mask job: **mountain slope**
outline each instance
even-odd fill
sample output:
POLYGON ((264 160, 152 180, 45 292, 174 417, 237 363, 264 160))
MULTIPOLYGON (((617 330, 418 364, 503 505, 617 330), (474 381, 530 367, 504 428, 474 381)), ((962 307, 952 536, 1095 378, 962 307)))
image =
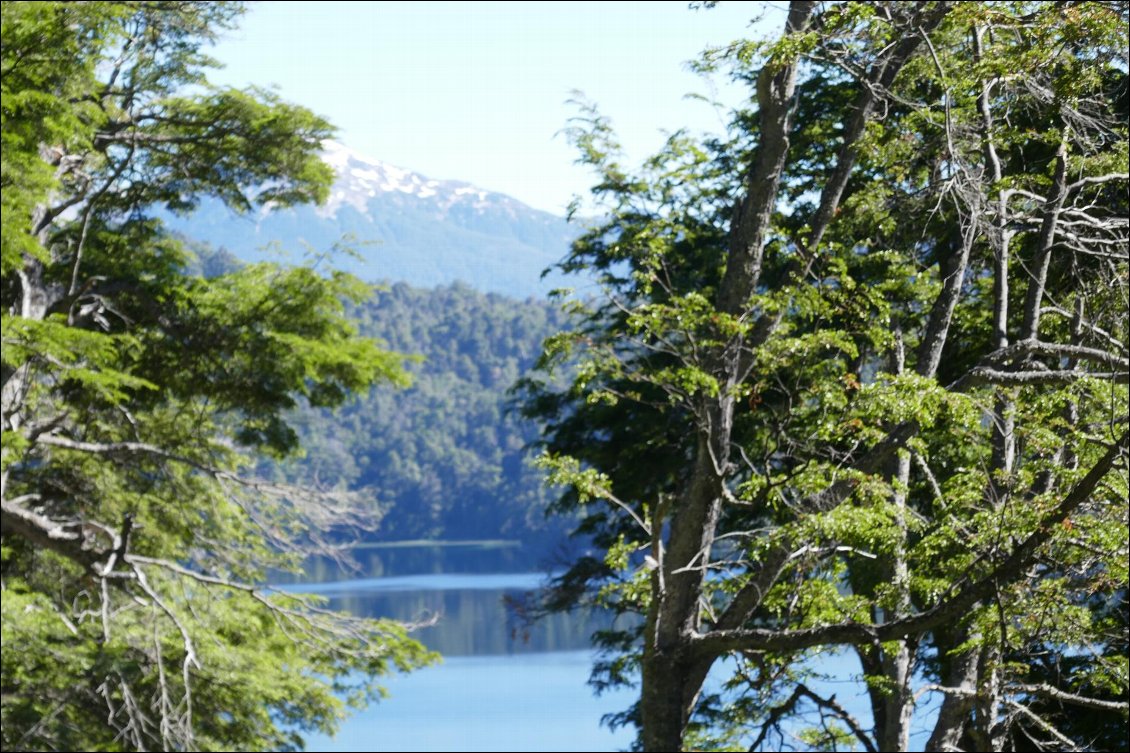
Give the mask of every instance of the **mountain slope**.
POLYGON ((409 365, 414 384, 405 390, 379 385, 336 412, 307 408, 296 411, 292 418, 307 455, 274 470, 288 479, 304 483, 339 485, 362 492, 388 512, 372 539, 512 539, 549 545, 563 539, 568 526, 564 519, 546 520, 543 515, 549 500, 540 470, 533 468, 525 447, 536 438, 537 428, 508 409, 507 388, 529 369, 540 351, 542 339, 564 326, 559 307, 544 301, 518 301, 496 294, 483 294, 461 284, 421 290, 399 282, 350 312, 363 334, 380 338, 394 351, 423 355, 423 360, 409 365))
POLYGON ((403 281, 424 288, 462 281, 481 291, 502 293, 515 297, 542 296, 555 287, 572 284, 555 275, 541 280, 541 272, 562 258, 579 229, 559 217, 529 207, 512 198, 457 181, 438 181, 362 156, 335 142, 325 142, 324 158, 338 174, 328 202, 322 207, 298 207, 252 216, 238 216, 216 201, 205 203, 190 217, 166 217, 171 228, 189 237, 227 249, 244 261, 274 258, 299 262, 307 253, 323 253, 348 235, 359 256, 336 255, 330 262, 367 280, 403 281), (282 246, 264 256, 263 249, 274 244, 282 246))

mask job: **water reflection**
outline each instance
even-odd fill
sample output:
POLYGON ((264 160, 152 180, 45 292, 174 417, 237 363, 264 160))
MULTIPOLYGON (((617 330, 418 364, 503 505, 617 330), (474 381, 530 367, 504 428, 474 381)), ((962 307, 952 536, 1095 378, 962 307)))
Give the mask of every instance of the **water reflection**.
POLYGON ((517 576, 511 588, 469 588, 453 583, 449 576, 429 576, 434 579, 433 588, 416 590, 359 590, 331 597, 330 606, 368 617, 387 617, 408 622, 421 621, 433 615, 439 617, 434 625, 420 629, 413 635, 431 648, 446 656, 477 656, 532 652, 566 651, 588 648, 591 632, 607 625, 608 619, 560 614, 550 616, 531 626, 524 626, 522 620, 506 607, 507 599, 521 599, 528 577, 517 576))
POLYGON ((341 563, 329 558, 313 558, 304 565, 304 573, 299 577, 280 578, 280 582, 322 582, 360 578, 377 578, 432 574, 472 574, 541 572, 546 569, 538 554, 528 551, 517 541, 500 541, 485 543, 460 543, 432 544, 422 543, 366 545, 349 550, 349 555, 354 562, 355 567, 343 567, 341 563))
POLYGON ((361 572, 346 571, 330 559, 309 562, 304 577, 286 587, 298 591, 319 593, 329 598, 329 606, 361 616, 390 618, 406 622, 423 622, 435 617, 435 623, 416 632, 413 636, 445 656, 483 656, 588 650, 592 633, 611 625, 610 615, 593 613, 555 614, 531 624, 521 616, 524 596, 545 582, 546 574, 529 571, 532 557, 519 546, 430 546, 368 548, 354 552, 361 572))
MULTIPOLYGON (((414 635, 446 659, 442 664, 387 681, 393 697, 346 722, 337 740, 315 735, 310 740, 311 751, 514 750, 620 750, 632 743, 632 730, 623 728, 614 733, 598 726, 601 715, 625 710, 636 698, 634 689, 621 689, 596 697, 585 683, 593 658, 588 637, 611 622, 609 615, 553 615, 527 627, 505 603, 543 584, 546 576, 534 557, 517 545, 472 546, 408 546, 367 548, 354 552, 361 569, 344 570, 329 559, 309 563, 304 576, 281 587, 325 595, 332 606, 359 615, 413 622, 438 614, 437 623, 414 635)), ((857 658, 847 652, 829 652, 811 660, 809 667, 827 677, 808 682, 819 693, 833 695, 866 725, 870 724, 870 709, 857 658)), ((732 661, 722 661, 706 684, 715 692, 734 669, 732 661)), ((913 750, 921 750, 929 730, 916 729, 911 739, 913 750)), ((786 734, 796 734, 813 720, 797 719, 786 725, 786 734)), ((928 709, 924 718, 930 722, 935 712, 928 709)))

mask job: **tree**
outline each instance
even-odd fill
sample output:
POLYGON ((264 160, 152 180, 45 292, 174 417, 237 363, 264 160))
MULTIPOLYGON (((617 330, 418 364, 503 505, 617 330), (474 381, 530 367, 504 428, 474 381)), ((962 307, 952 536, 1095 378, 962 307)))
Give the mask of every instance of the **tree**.
POLYGON ((403 382, 400 357, 355 334, 343 306, 368 294, 364 284, 340 273, 257 264, 205 279, 188 272, 195 262, 186 245, 164 232, 156 210, 187 211, 203 196, 218 196, 238 212, 324 199, 332 176, 317 154, 331 128, 324 120, 263 90, 218 89, 207 84, 204 46, 241 13, 237 4, 176 2, 50 3, 5 2, 2 7, 3 385, 2 587, 3 591, 2 734, 5 749, 294 749, 306 729, 333 730, 346 702, 361 703, 381 692, 373 678, 393 668, 408 669, 431 658, 400 624, 358 619, 326 610, 314 599, 272 591, 264 585, 268 568, 295 568, 309 549, 324 549, 337 525, 370 522, 374 513, 348 494, 261 482, 248 473, 256 456, 282 456, 298 450, 286 413, 297 405, 332 406, 373 381, 403 382))
POLYGON ((607 554, 578 561, 547 596, 548 609, 590 600, 642 616, 635 627, 598 636, 610 653, 597 682, 626 681, 639 670, 640 701, 617 721, 638 723, 643 749, 772 748, 794 733, 813 748, 906 749, 922 693, 939 694, 929 749, 1085 749, 1126 729, 1127 380, 1127 6, 1120 3, 818 3, 791 2, 781 37, 770 43, 738 42, 703 56, 703 70, 727 70, 752 90, 751 110, 735 111, 727 137, 698 139, 679 132, 635 175, 621 165, 611 126, 590 107, 573 132, 584 161, 596 168, 606 218, 577 242, 563 268, 601 276, 604 302, 576 303, 577 325, 546 342, 542 376, 524 381, 526 415, 543 420, 548 478, 567 487, 559 506, 587 514, 581 527, 607 554), (813 658, 836 647, 858 656, 871 720, 812 690, 813 658), (1068 709, 1087 709, 1094 722, 1067 725, 1068 709), (710 672, 727 674, 718 691, 704 683, 710 672), (820 723, 800 731, 798 718, 812 712, 820 723))
POLYGON ((521 538, 527 551, 538 551, 560 539, 567 528, 564 520, 548 520, 541 514, 549 497, 538 470, 523 453, 524 446, 536 436, 535 428, 506 408, 507 397, 502 389, 531 367, 544 337, 560 328, 556 304, 542 300, 517 301, 494 294, 482 294, 461 283, 427 290, 396 283, 348 313, 362 333, 377 337, 395 351, 419 353, 422 362, 409 366, 414 380, 409 390, 375 389, 332 415, 326 410, 302 410, 294 419, 307 456, 277 471, 334 480, 373 499, 390 510, 373 536, 386 540, 460 538, 464 539, 521 538))

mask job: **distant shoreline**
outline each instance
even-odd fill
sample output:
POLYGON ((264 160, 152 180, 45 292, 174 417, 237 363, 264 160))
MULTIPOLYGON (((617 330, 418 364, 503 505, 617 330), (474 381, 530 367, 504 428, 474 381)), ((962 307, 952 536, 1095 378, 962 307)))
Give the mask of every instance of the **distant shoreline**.
POLYGON ((507 539, 446 540, 442 539, 412 539, 406 540, 383 542, 366 542, 357 544, 349 548, 353 550, 384 549, 422 547, 467 547, 490 548, 520 548, 522 544, 521 540, 507 539))

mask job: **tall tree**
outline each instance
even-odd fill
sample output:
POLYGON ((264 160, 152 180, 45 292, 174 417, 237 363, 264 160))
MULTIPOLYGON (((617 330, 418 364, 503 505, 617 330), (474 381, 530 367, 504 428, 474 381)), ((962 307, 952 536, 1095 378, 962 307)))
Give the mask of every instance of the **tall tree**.
POLYGON ((550 377, 525 381, 527 413, 543 420, 550 480, 569 486, 561 504, 586 510, 584 526, 608 554, 578 562, 550 595, 550 608, 590 597, 643 617, 637 629, 604 635, 611 682, 639 669, 640 703, 620 721, 636 721, 646 751, 716 746, 774 747, 794 717, 816 711, 821 723, 800 733, 810 747, 906 750, 922 692, 941 694, 930 749, 1087 748, 1091 732, 1126 726, 1125 589, 1127 470, 1127 6, 1113 3, 790 3, 779 40, 737 43, 705 55, 703 68, 728 68, 752 89, 751 110, 736 112, 726 139, 695 139, 680 133, 635 176, 621 165, 609 124, 590 109, 574 133, 584 160, 596 168, 608 220, 581 238, 564 267, 601 272, 608 296, 546 345, 544 370, 572 363, 572 381, 563 389, 550 377), (812 657, 836 648, 858 655, 872 719, 861 719, 811 687, 812 657), (1063 707, 1081 706, 1105 719, 1096 726, 1061 724, 1063 707), (703 685, 710 672, 731 672, 717 693, 703 685))
POLYGON ((380 692, 373 678, 394 666, 407 669, 429 658, 398 624, 356 619, 325 610, 313 599, 272 592, 264 586, 268 567, 293 567, 336 524, 366 522, 371 513, 349 496, 261 482, 247 473, 256 454, 284 455, 298 448, 284 415, 300 402, 329 407, 376 380, 403 381, 399 357, 356 335, 343 306, 366 295, 366 287, 346 275, 256 264, 207 279, 189 274, 192 254, 153 218, 154 208, 187 211, 204 195, 219 197, 238 212, 324 199, 332 176, 317 154, 331 128, 325 121, 262 90, 218 89, 207 84, 205 45, 238 18, 238 4, 181 2, 46 3, 4 2, 2 8, 3 383, 2 586, 3 591, 2 738, 5 749, 291 749, 301 746, 304 730, 332 730, 347 701, 360 703, 380 692))

